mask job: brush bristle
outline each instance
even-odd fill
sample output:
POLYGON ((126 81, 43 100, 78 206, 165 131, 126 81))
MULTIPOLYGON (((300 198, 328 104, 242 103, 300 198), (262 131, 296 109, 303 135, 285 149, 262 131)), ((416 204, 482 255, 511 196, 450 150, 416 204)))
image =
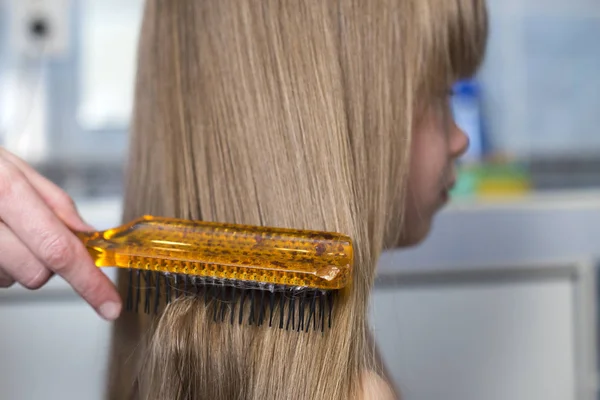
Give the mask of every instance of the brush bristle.
POLYGON ((129 269, 126 308, 129 311, 139 312, 142 306, 145 313, 158 313, 162 307, 181 297, 194 297, 203 299, 202 303, 211 310, 211 320, 216 323, 244 324, 260 326, 266 325, 283 329, 307 332, 311 330, 324 332, 325 328, 331 328, 333 310, 334 292, 317 289, 283 286, 253 282, 244 282, 176 274, 167 274, 160 272, 129 269))

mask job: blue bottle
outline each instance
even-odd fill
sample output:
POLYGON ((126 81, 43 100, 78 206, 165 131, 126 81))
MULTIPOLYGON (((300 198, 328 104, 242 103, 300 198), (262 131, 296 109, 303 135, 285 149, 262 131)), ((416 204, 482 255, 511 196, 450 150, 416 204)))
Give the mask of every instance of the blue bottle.
POLYGON ((457 82, 454 86, 454 94, 451 102, 454 118, 457 124, 467 135, 470 141, 469 149, 461 159, 461 163, 470 164, 478 164, 482 162, 486 152, 486 143, 483 130, 481 107, 481 90, 477 81, 473 80, 464 80, 457 82))

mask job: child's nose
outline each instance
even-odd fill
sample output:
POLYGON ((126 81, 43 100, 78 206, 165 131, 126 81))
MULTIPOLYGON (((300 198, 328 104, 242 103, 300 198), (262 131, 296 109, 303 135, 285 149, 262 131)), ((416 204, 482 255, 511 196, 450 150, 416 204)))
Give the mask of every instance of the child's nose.
POLYGON ((462 129, 460 129, 455 123, 452 129, 450 145, 450 150, 452 158, 457 159, 466 153, 469 147, 469 138, 462 129))

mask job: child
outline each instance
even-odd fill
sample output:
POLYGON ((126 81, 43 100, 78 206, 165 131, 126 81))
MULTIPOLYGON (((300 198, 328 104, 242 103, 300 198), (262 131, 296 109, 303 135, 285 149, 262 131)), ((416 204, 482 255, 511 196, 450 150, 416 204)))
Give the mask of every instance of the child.
MULTIPOLYGON (((428 234, 433 216, 445 203, 455 178, 453 164, 469 145, 466 136, 454 124, 448 102, 453 81, 473 75, 483 58, 487 32, 486 10, 481 0, 218 0, 147 0, 141 35, 136 98, 125 198, 125 221, 146 214, 260 225, 338 231, 350 235, 356 244, 353 282, 336 300, 333 327, 324 334, 300 333, 272 328, 211 323, 205 304, 192 296, 179 299, 157 316, 124 314, 116 323, 110 374, 110 398, 180 399, 357 399, 394 397, 369 340, 367 306, 379 255, 385 248, 416 245, 428 234)), ((62 275, 107 318, 115 318, 121 307, 113 288, 93 267, 64 224, 76 229, 84 227, 64 194, 5 151, 0 158, 0 231, 7 240, 0 241, 0 279, 6 284, 15 281, 38 288, 53 271, 62 275)), ((119 279, 120 291, 126 291, 127 279, 119 279)))

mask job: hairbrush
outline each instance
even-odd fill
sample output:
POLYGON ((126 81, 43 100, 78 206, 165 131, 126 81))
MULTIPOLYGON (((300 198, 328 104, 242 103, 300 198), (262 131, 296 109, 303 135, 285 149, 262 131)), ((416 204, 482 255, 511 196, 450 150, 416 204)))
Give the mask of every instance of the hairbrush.
POLYGON ((204 304, 212 309, 214 322, 245 323, 259 326, 266 324, 289 330, 308 331, 312 325, 313 330, 331 327, 335 293, 350 284, 353 264, 353 251, 351 238, 339 233, 187 220, 163 217, 144 216, 113 229, 90 232, 74 232, 86 247, 97 267, 115 267, 128 269, 128 289, 125 303, 127 310, 139 313, 141 306, 146 313, 157 312, 163 307, 181 296, 196 296, 204 299, 204 304), (244 315, 246 301, 249 315, 244 315))

